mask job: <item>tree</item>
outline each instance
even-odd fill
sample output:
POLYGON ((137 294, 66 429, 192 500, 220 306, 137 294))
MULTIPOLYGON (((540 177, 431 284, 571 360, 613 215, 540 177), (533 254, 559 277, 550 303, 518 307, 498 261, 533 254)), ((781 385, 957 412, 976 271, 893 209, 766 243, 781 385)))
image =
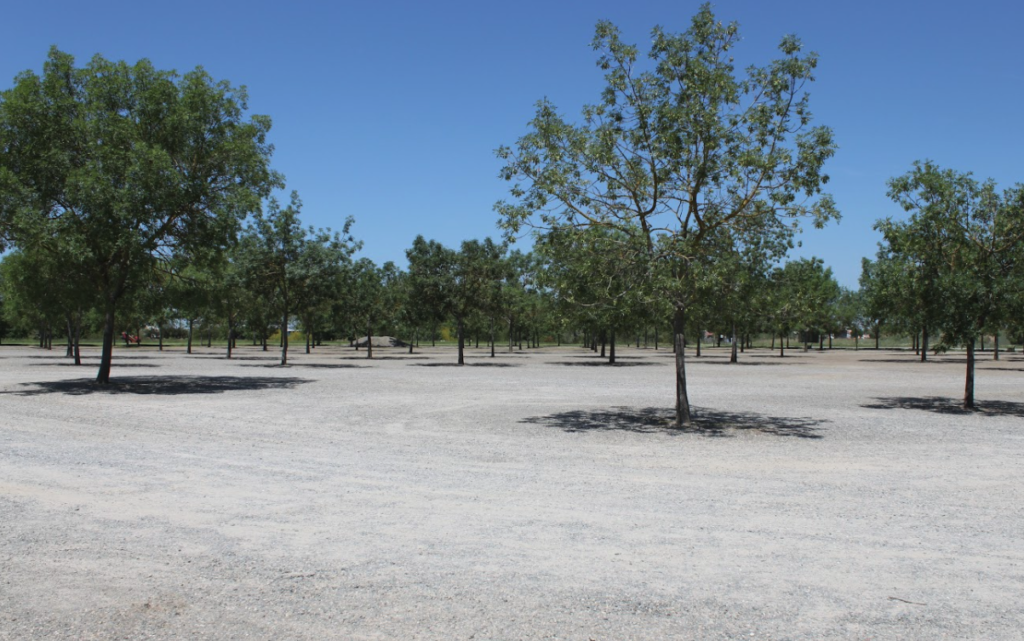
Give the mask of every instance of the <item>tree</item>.
POLYGON ((966 345, 967 359, 963 407, 974 408, 974 343, 984 330, 1007 319, 1022 295, 1021 277, 1024 272, 1024 185, 1019 184, 999 194, 992 180, 980 183, 969 174, 941 168, 927 161, 917 162, 909 173, 889 180, 889 196, 911 214, 908 221, 881 220, 877 226, 883 233, 888 251, 925 273, 934 274, 935 294, 942 302, 931 307, 935 324, 941 332, 940 350, 957 345, 966 345))
POLYGON ((788 262, 782 270, 784 296, 790 309, 791 326, 799 330, 806 349, 813 335, 819 337, 832 326, 833 311, 840 295, 840 287, 833 277, 830 268, 825 268, 823 260, 813 257, 788 262))
POLYGON ((103 349, 97 382, 108 383, 118 303, 148 281, 156 263, 193 249, 225 247, 231 243, 245 214, 259 209, 260 201, 280 179, 268 168, 272 147, 265 141, 271 120, 264 115, 245 119, 246 91, 214 80, 201 67, 183 76, 155 69, 147 59, 132 65, 95 56, 85 67, 75 68, 73 57, 52 48, 41 77, 28 70, 17 76, 14 87, 0 94, 0 233, 16 246, 76 255, 100 299, 104 316, 103 349))
POLYGON ((76 366, 81 364, 80 343, 85 316, 96 306, 97 300, 81 273, 79 264, 74 255, 65 252, 51 254, 31 248, 9 252, 0 263, 0 274, 10 315, 19 317, 20 324, 32 326, 39 331, 41 340, 65 326, 68 344, 67 355, 73 358, 76 366))
POLYGON ((409 265, 409 305, 418 311, 419 322, 427 324, 432 330, 447 319, 450 309, 451 291, 453 287, 452 276, 454 261, 454 252, 433 240, 427 241, 420 235, 415 238, 411 247, 405 251, 409 265))
POLYGON ((644 271, 634 261, 627 258, 638 254, 628 246, 637 237, 601 227, 592 227, 579 233, 572 229, 554 228, 539 238, 538 253, 547 263, 543 272, 543 283, 558 292, 558 298, 564 309, 575 316, 577 322, 606 336, 610 343, 609 364, 616 363, 615 344, 616 332, 635 326, 646 309, 645 290, 643 286, 644 271))
POLYGON ((343 234, 303 227, 300 218, 302 203, 297 192, 292 191, 289 206, 282 207, 274 197, 269 199, 266 212, 257 212, 247 230, 240 263, 253 289, 276 303, 282 336, 281 353, 281 365, 286 365, 289 342, 289 322, 292 315, 307 316, 307 332, 312 325, 311 317, 315 310, 325 309, 337 292, 336 288, 341 271, 359 245, 349 233, 353 221, 350 217, 345 223, 343 234))
POLYGON ((348 278, 348 286, 351 291, 349 308, 353 318, 355 330, 365 331, 367 343, 367 358, 373 358, 373 336, 376 329, 393 321, 391 314, 396 310, 391 297, 399 292, 392 286, 397 276, 398 268, 390 261, 379 267, 370 259, 365 257, 354 262, 348 278))
POLYGON ((859 347, 859 338, 865 326, 864 304, 862 292, 841 286, 839 297, 836 304, 836 312, 834 318, 834 332, 852 331, 855 341, 855 349, 859 347))
POLYGON ((495 205, 507 234, 512 238, 526 225, 544 230, 557 226, 572 228, 606 227, 638 239, 636 262, 654 268, 659 262, 671 265, 672 277, 658 293, 672 301, 676 352, 676 425, 690 425, 691 417, 686 387, 683 332, 693 272, 688 266, 705 253, 705 240, 719 230, 755 227, 768 234, 788 228, 788 219, 810 215, 818 226, 838 216, 830 196, 817 197, 827 179, 821 169, 835 149, 830 129, 812 126, 805 84, 813 79, 817 55, 801 55, 800 40, 787 35, 780 44, 781 57, 762 67, 751 66, 744 77, 738 77, 730 54, 739 37, 736 24, 722 24, 704 4, 685 33, 675 35, 655 27, 648 70, 639 68, 637 47, 622 43, 617 28, 607 22, 598 23, 592 47, 600 52, 598 65, 608 73, 600 103, 585 107, 580 125, 564 120, 549 101, 540 101, 529 132, 512 147, 500 147, 497 155, 507 163, 500 174, 512 183, 510 201, 495 205))

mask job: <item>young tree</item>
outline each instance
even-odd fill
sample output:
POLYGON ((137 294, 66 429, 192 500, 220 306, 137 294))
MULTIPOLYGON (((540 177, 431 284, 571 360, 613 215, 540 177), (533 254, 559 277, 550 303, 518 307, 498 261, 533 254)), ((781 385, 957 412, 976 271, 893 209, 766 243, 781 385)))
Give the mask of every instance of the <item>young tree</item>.
POLYGON ((812 80, 818 56, 801 54, 800 40, 787 35, 780 44, 781 57, 762 67, 750 66, 745 77, 738 77, 730 52, 739 39, 737 25, 719 23, 708 5, 702 5, 685 34, 672 34, 656 27, 652 33, 651 68, 640 69, 637 48, 623 42, 612 23, 598 22, 593 47, 601 53, 597 64, 607 72, 601 103, 585 107, 579 125, 564 120, 549 101, 540 101, 529 132, 512 147, 501 147, 497 153, 507 163, 500 175, 512 183, 512 201, 495 205, 506 231, 512 238, 525 226, 547 229, 557 226, 571 228, 606 227, 635 238, 641 254, 635 258, 642 265, 670 264, 673 276, 658 293, 673 303, 676 351, 676 424, 689 426, 691 417, 686 388, 683 336, 691 282, 696 276, 688 267, 706 252, 706 239, 719 230, 756 227, 768 233, 788 227, 788 219, 810 215, 818 226, 838 216, 831 197, 816 198, 827 179, 821 168, 835 150, 830 129, 812 126, 805 84, 812 80))
POLYGON ((448 318, 452 286, 451 277, 454 261, 454 252, 433 240, 427 241, 420 235, 415 238, 411 247, 405 251, 409 265, 409 304, 418 311, 417 315, 421 322, 427 325, 431 331, 448 318))
POLYGON ((19 247, 75 254, 100 299, 104 316, 103 349, 97 382, 108 383, 117 310, 122 299, 149 280, 156 261, 193 248, 223 247, 231 243, 245 214, 259 209, 260 200, 279 179, 268 167, 272 148, 265 140, 271 120, 263 115, 245 119, 246 91, 212 79, 201 67, 183 76, 155 69, 147 59, 132 65, 95 56, 85 67, 76 68, 72 56, 52 48, 41 77, 28 70, 16 77, 14 87, 0 94, 0 232, 19 247))
POLYGON ((281 353, 281 365, 286 365, 289 343, 289 322, 292 315, 312 314, 312 310, 324 308, 336 294, 336 286, 342 269, 359 245, 349 234, 353 219, 346 219, 343 233, 303 228, 300 219, 302 203, 297 192, 292 191, 289 206, 282 208, 275 198, 270 198, 266 212, 257 212, 243 240, 244 249, 240 255, 240 267, 252 285, 253 291, 263 291, 265 298, 270 298, 268 289, 272 290, 277 307, 282 336, 281 353))
POLYGON ((909 221, 899 222, 888 219, 879 222, 878 227, 883 233, 890 252, 934 276, 937 292, 941 292, 942 304, 934 306, 935 324, 941 332, 940 349, 963 344, 967 350, 964 408, 974 408, 975 342, 985 329, 1006 319, 1021 295, 1021 275, 1024 270, 1024 186, 1018 185, 999 194, 992 180, 980 183, 969 174, 941 168, 930 162, 917 162, 909 173, 889 180, 889 196, 911 214, 909 221))
POLYGON ((609 364, 616 363, 615 344, 616 333, 636 325, 646 309, 645 287, 643 281, 646 276, 644 269, 631 258, 642 254, 629 247, 629 242, 636 242, 636 237, 600 227, 592 227, 581 232, 571 229, 554 228, 539 238, 538 255, 546 261, 542 283, 557 291, 559 301, 565 310, 574 314, 581 325, 591 327, 607 336, 610 345, 609 364))

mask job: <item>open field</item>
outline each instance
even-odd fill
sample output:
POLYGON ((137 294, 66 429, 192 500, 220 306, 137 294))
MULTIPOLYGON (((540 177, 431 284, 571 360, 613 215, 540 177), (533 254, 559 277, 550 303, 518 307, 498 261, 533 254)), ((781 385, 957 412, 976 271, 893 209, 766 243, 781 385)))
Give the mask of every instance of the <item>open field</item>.
POLYGON ((979 362, 976 396, 982 411, 966 414, 955 407, 964 385, 962 356, 941 357, 924 364, 901 352, 789 352, 785 360, 759 349, 730 367, 724 349, 688 364, 691 394, 702 428, 678 432, 667 425, 672 399, 672 353, 620 348, 620 366, 610 367, 580 348, 530 350, 488 358, 479 349, 458 369, 453 349, 375 350, 376 358, 334 347, 290 354, 290 367, 278 367, 276 353, 241 347, 231 362, 218 350, 156 352, 152 347, 116 350, 110 388, 92 385, 95 367, 70 367, 62 351, 0 346, 0 639, 661 639, 1024 639, 1024 358, 1017 353, 979 362))

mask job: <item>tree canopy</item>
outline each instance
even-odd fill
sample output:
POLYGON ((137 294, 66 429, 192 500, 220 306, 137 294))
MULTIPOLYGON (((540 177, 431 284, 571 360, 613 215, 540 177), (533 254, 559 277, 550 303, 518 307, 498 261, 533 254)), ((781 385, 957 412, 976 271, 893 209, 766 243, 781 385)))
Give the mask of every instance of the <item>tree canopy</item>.
POLYGON ((266 138, 271 124, 267 116, 246 117, 246 90, 213 80, 201 67, 183 75, 155 69, 147 59, 132 65, 95 56, 85 67, 76 67, 72 56, 52 48, 40 76, 28 70, 17 77, 14 86, 0 94, 0 235, 16 246, 73 256, 103 302, 105 320, 103 353, 97 381, 108 382, 116 308, 122 297, 145 284, 158 264, 167 264, 174 255, 189 254, 194 260, 231 244, 245 215, 260 209, 260 201, 281 180, 268 166, 272 149, 266 138))
POLYGON ((511 184, 511 199, 495 205, 507 234, 514 238, 525 226, 539 229, 605 227, 642 242, 628 244, 646 255, 638 260, 651 266, 661 261, 672 263, 675 278, 666 280, 661 294, 671 300, 675 309, 677 369, 677 424, 690 424, 682 344, 685 313, 694 275, 687 265, 701 257, 709 237, 721 229, 744 230, 753 226, 762 234, 788 233, 791 218, 810 216, 817 226, 839 216, 832 199, 820 193, 828 178, 822 167, 836 149, 830 129, 813 125, 806 85, 812 79, 818 56, 803 53, 799 39, 786 35, 779 44, 780 58, 738 74, 731 53, 740 36, 736 23, 720 23, 707 3, 699 9, 686 32, 674 35, 658 27, 653 30, 648 66, 640 64, 638 47, 624 43, 617 28, 609 22, 598 22, 593 43, 599 67, 607 72, 599 103, 585 106, 578 124, 563 118, 547 99, 539 102, 528 132, 511 147, 500 147, 496 153, 506 163, 500 175, 511 184))

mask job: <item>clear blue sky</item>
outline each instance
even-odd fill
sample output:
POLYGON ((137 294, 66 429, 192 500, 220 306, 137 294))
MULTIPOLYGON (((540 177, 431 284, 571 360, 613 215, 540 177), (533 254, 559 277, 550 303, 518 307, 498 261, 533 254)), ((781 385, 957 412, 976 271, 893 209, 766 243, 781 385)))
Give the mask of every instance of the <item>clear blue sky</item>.
MULTIPOLYGON (((131 61, 147 57, 159 68, 186 71, 202 64, 214 77, 249 87, 251 112, 273 117, 274 165, 305 201, 304 222, 338 228, 346 215, 356 217, 355 234, 365 241, 363 256, 405 264, 404 251, 418 233, 453 246, 465 239, 499 235, 492 206, 508 192, 492 150, 523 135, 537 99, 547 96, 568 116, 598 98, 603 81, 589 45, 596 20, 609 19, 644 50, 653 25, 683 31, 700 3, 671 1, 367 2, 60 2, 10 2, 4 9, 4 37, 0 41, 0 87, 9 87, 19 70, 40 70, 51 43, 85 61, 94 54, 131 61)), ((822 256, 843 285, 856 287, 861 256, 873 256, 879 236, 870 229, 876 218, 902 214, 885 196, 885 180, 908 170, 915 159, 932 159, 941 165, 995 179, 1002 188, 1024 180, 1024 39, 1020 35, 1024 6, 1017 2, 819 2, 732 0, 713 4, 719 19, 739 22, 743 39, 735 53, 739 62, 766 62, 783 34, 794 33, 822 57, 811 97, 817 123, 833 127, 840 149, 826 169, 844 220, 824 231, 806 230, 799 254, 822 256)))

